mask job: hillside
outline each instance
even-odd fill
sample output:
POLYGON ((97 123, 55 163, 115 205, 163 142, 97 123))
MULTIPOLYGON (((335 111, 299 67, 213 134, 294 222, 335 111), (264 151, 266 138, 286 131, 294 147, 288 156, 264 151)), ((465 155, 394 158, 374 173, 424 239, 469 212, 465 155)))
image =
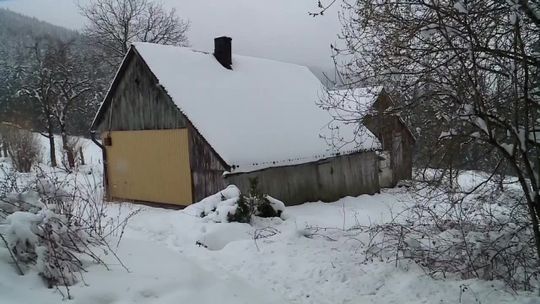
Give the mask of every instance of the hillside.
POLYGON ((5 9, 0 9, 0 41, 3 41, 0 45, 0 53, 2 53, 2 58, 13 58, 21 47, 23 47, 31 45, 35 39, 46 37, 56 38, 62 40, 66 40, 78 37, 78 33, 74 31, 45 22, 32 17, 30 17, 5 9))
MULTIPOLYGON (((16 106, 18 110, 13 110, 14 105, 18 105, 22 103, 14 96, 20 87, 19 79, 16 72, 29 64, 28 52, 30 47, 34 46, 39 40, 51 38, 57 40, 65 41, 80 38, 77 32, 44 22, 37 19, 19 14, 6 9, 0 9, 0 84, 0 121, 14 116, 13 111, 22 111, 20 106, 16 106)), ((26 109, 25 115, 32 117, 31 110, 26 109)))
MULTIPOLYGON (((67 115, 68 133, 79 135, 87 135, 89 125, 110 77, 111 69, 101 64, 91 44, 86 40, 85 36, 75 31, 58 26, 16 13, 6 9, 0 9, 0 63, 0 114, 0 121, 13 122, 37 130, 44 130, 43 114, 35 100, 19 93, 33 85, 36 89, 37 78, 41 77, 36 67, 40 66, 36 58, 43 61, 47 54, 54 54, 56 48, 70 48, 65 58, 71 58, 82 71, 87 72, 86 77, 92 77, 93 94, 88 94, 85 100, 79 100, 80 104, 72 108, 67 115), (40 53, 36 55, 36 46, 40 53)), ((59 132, 56 125, 54 132, 59 132)), ((77 75, 83 75, 80 71, 77 75)))

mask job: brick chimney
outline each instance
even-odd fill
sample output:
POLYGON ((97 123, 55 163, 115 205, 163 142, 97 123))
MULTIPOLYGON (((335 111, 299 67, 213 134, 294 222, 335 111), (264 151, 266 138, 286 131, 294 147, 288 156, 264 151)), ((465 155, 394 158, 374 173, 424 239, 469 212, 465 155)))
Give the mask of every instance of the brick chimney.
POLYGON ((214 39, 215 48, 214 51, 214 55, 218 62, 226 68, 228 69, 232 69, 232 55, 231 44, 232 38, 224 36, 220 37, 214 39))

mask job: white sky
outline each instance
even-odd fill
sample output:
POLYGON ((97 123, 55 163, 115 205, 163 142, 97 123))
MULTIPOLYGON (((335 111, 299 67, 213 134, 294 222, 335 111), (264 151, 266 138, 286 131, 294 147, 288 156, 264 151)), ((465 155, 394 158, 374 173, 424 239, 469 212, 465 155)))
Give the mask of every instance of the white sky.
MULTIPOLYGON (((310 17, 307 12, 316 10, 317 0, 161 0, 167 8, 175 7, 182 18, 188 18, 191 22, 191 28, 188 35, 192 46, 197 49, 211 51, 213 47, 213 37, 224 35, 233 37, 233 53, 268 58, 310 66, 330 72, 334 69, 330 56, 330 44, 336 42, 340 27, 337 15, 339 8, 339 3, 335 3, 334 7, 322 17, 310 17)), ((48 22, 74 29, 81 29, 85 20, 79 15, 75 0, 0 0, 0 7, 6 7, 14 11, 29 15, 48 22)), ((89 0, 77 0, 84 3, 89 0)))

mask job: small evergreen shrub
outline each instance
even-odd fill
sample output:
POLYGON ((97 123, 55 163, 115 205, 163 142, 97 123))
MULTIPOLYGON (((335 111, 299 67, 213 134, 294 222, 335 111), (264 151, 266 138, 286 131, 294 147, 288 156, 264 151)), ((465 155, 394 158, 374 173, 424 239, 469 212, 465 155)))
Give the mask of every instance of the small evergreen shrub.
POLYGON ((265 217, 265 218, 274 217, 280 217, 283 210, 283 208, 275 208, 270 200, 268 195, 263 194, 258 187, 258 179, 253 177, 250 181, 250 189, 248 195, 243 195, 241 194, 237 202, 237 207, 234 213, 229 213, 227 218, 229 222, 235 222, 250 223, 252 216, 265 217))
POLYGON ((250 188, 248 194, 242 194, 236 186, 231 185, 221 192, 206 198, 200 202, 190 206, 186 211, 192 209, 196 209, 195 213, 201 217, 216 222, 230 222, 251 223, 253 216, 269 218, 272 217, 282 217, 285 206, 282 202, 267 195, 262 193, 258 186, 258 179, 254 178, 250 180, 250 188))
POLYGON ((250 207, 253 204, 247 200, 245 196, 241 195, 236 203, 236 208, 234 212, 229 212, 227 215, 227 222, 231 222, 250 223, 253 212, 250 207))

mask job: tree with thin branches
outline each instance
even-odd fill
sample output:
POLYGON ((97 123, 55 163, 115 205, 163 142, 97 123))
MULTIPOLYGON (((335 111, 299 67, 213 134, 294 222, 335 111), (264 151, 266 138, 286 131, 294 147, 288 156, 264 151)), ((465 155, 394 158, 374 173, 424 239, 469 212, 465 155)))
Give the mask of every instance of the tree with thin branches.
POLYGON ((186 34, 189 28, 189 22, 178 17, 174 9, 166 10, 161 4, 147 0, 94 0, 86 5, 80 7, 80 11, 87 20, 88 24, 84 31, 87 36, 91 38, 94 43, 98 45, 114 66, 118 64, 127 52, 132 42, 148 42, 169 45, 187 46, 188 42, 186 34))
POLYGON ((52 40, 47 38, 40 38, 31 46, 26 49, 29 60, 27 64, 21 67, 19 74, 21 85, 17 93, 20 96, 29 100, 39 109, 41 125, 36 128, 43 136, 47 137, 49 144, 49 151, 50 163, 52 167, 57 167, 57 162, 54 136, 55 126, 55 121, 53 113, 54 104, 58 96, 55 91, 55 80, 52 40))
MULTIPOLYGON (((488 0, 413 0, 409 1, 357 0, 344 2, 340 17, 342 23, 341 44, 333 47, 334 57, 342 82, 349 88, 370 85, 383 85, 401 103, 390 109, 418 122, 413 128, 429 145, 430 153, 440 156, 432 158, 439 162, 426 165, 452 171, 463 158, 465 150, 480 151, 477 156, 486 160, 483 169, 492 172, 485 178, 493 179, 509 173, 523 191, 523 197, 514 207, 523 209, 529 217, 526 229, 532 237, 530 245, 536 247, 537 261, 540 261, 540 89, 539 85, 540 57, 540 3, 536 0, 523 1, 519 0, 500 1, 488 0)), ((331 100, 322 100, 323 107, 335 107, 331 100)), ((352 123, 360 121, 360 115, 347 118, 352 123)), ((327 10, 328 6, 320 2, 320 12, 327 10)))
POLYGON ((74 111, 76 107, 87 107, 86 101, 91 97, 93 87, 92 85, 93 79, 86 66, 80 63, 85 61, 84 58, 74 51, 74 41, 63 42, 58 40, 51 52, 51 58, 54 77, 54 89, 56 97, 51 107, 51 114, 55 119, 61 135, 63 149, 67 159, 67 166, 70 170, 75 167, 75 153, 78 151, 74 151, 69 143, 67 126, 69 115, 74 111))

